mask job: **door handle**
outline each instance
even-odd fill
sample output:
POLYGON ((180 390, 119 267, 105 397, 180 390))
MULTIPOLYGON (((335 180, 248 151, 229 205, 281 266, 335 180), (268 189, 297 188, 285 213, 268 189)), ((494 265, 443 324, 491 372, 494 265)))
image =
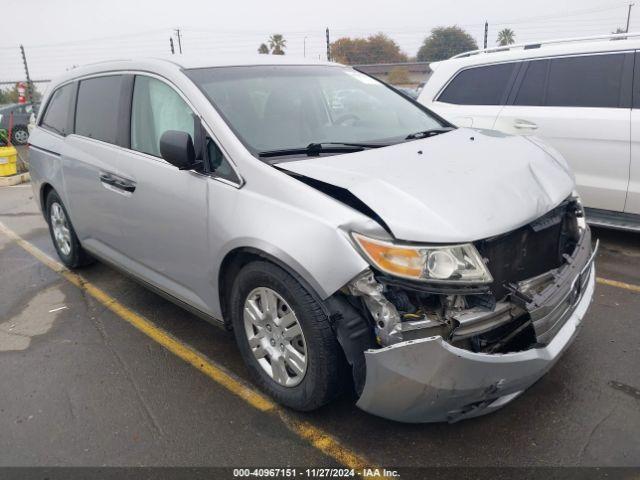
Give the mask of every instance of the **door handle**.
POLYGON ((519 129, 525 129, 534 130, 538 129, 538 125, 532 122, 531 122, 524 120, 515 120, 514 124, 514 128, 519 129))
POLYGON ((112 174, 108 173, 100 173, 99 177, 101 182, 113 186, 115 182, 115 178, 112 174))
POLYGON ((136 187, 135 182, 129 181, 131 180, 120 179, 116 179, 113 185, 115 187, 124 191, 132 193, 135 191, 136 187))
POLYGON ((136 190, 136 184, 134 181, 123 178, 107 172, 101 172, 99 176, 101 182, 122 191, 132 193, 136 190))

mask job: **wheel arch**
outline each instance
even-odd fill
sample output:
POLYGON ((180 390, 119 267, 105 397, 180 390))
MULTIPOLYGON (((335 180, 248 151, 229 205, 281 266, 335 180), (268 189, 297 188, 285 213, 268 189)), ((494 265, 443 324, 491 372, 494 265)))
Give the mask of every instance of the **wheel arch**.
POLYGON ((291 263, 298 263, 291 259, 289 264, 276 254, 254 246, 240 246, 229 251, 222 260, 218 274, 218 292, 221 312, 225 325, 230 325, 230 318, 228 312, 228 301, 234 279, 242 268, 249 263, 260 260, 269 262, 281 268, 299 282, 318 302, 329 317, 330 313, 323 301, 333 292, 327 293, 311 276, 302 266, 291 267, 291 263))
POLYGON ((46 200, 48 196, 51 191, 56 191, 54 187, 48 182, 43 182, 40 188, 40 196, 39 200, 40 206, 42 212, 46 217, 46 200))

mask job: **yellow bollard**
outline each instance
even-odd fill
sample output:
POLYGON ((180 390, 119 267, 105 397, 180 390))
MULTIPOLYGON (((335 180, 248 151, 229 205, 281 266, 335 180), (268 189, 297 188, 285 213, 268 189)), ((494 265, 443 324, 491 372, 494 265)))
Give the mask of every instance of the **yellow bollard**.
POLYGON ((17 174, 17 152, 15 148, 11 146, 5 147, 0 147, 0 176, 11 176, 17 174))

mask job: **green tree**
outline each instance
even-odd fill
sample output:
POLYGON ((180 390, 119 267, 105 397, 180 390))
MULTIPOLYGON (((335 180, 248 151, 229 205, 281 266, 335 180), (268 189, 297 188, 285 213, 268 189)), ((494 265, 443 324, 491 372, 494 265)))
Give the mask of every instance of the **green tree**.
POLYGON ((356 38, 352 39, 347 37, 341 38, 331 44, 331 51, 332 59, 338 62, 348 64, 398 63, 407 61, 407 55, 401 51, 399 45, 382 32, 365 38, 356 38))
POLYGON ((465 31, 457 26, 450 26, 448 27, 437 27, 432 30, 430 36, 425 39, 417 54, 417 61, 438 61, 447 59, 457 54, 467 51, 479 49, 476 41, 465 31))
POLYGON ((257 51, 258 51, 259 54, 269 54, 269 50, 268 46, 264 43, 261 43, 257 51))
POLYGON ((284 50, 286 49, 286 41, 283 36, 284 35, 278 34, 274 34, 270 36, 268 41, 271 52, 274 55, 283 55, 285 54, 284 50))
POLYGON ((498 33, 497 41, 498 45, 502 46, 506 46, 511 45, 515 43, 515 33, 510 28, 505 28, 498 33))

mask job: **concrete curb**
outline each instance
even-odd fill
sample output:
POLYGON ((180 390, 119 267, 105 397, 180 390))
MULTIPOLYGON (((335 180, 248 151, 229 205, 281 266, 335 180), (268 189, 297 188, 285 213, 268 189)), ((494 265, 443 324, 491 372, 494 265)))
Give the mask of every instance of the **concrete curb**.
POLYGON ((0 177, 0 187, 7 186, 11 186, 16 185, 30 181, 30 175, 27 171, 26 173, 24 173, 13 175, 6 177, 0 177))

